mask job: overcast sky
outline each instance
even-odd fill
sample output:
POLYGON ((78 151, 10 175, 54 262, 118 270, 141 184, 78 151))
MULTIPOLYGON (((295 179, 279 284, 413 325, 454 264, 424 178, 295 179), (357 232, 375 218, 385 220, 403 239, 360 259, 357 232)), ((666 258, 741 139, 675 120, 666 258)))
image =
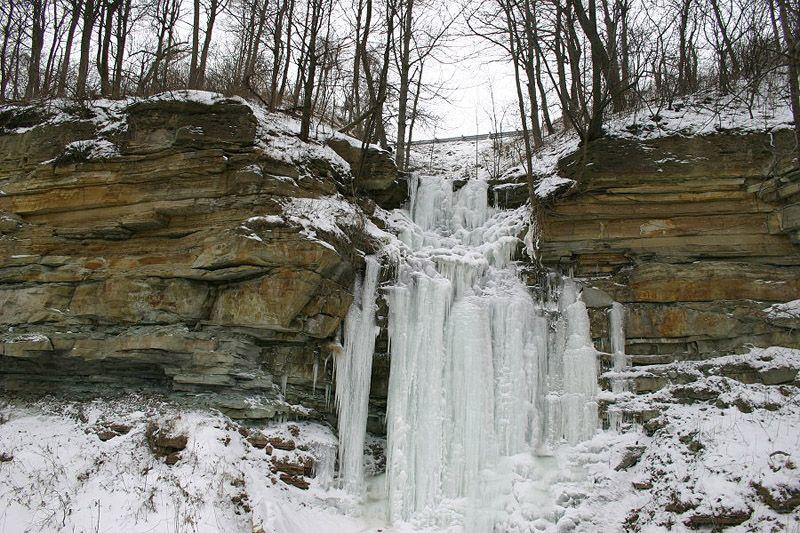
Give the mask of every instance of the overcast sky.
POLYGON ((511 62, 501 60, 501 54, 489 47, 487 42, 475 37, 460 37, 440 55, 441 61, 432 61, 425 66, 428 83, 447 82, 446 99, 440 98, 428 104, 428 108, 442 118, 433 125, 415 129, 414 138, 421 139, 475 134, 477 117, 477 132, 486 133, 494 130, 490 116, 492 108, 491 95, 493 91, 499 119, 505 109, 504 129, 517 129, 519 122, 516 107, 516 92, 511 62))

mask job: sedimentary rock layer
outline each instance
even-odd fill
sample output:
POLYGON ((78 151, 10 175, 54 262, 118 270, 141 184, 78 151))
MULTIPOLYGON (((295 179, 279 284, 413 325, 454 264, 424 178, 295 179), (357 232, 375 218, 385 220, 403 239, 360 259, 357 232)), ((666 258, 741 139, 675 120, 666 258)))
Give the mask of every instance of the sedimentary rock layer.
MULTIPOLYGON (((325 405, 324 359, 350 304, 354 273, 363 266, 360 250, 371 251, 377 244, 363 230, 363 213, 340 196, 356 188, 349 165, 322 143, 300 141, 282 117, 266 114, 237 99, 226 99, 203 92, 105 106, 101 103, 55 111, 38 108, 4 109, 0 114, 0 304, 0 383, 5 391, 53 390, 115 386, 143 386, 190 393, 226 391, 224 406, 232 415, 273 416, 277 404, 251 405, 236 398, 257 394, 273 399, 277 382, 288 388, 287 399, 311 407, 325 405), (344 220, 324 208, 330 205, 345 206, 344 220), (319 369, 319 389, 312 390, 319 369)), ((382 179, 397 180, 384 168, 382 179)))
POLYGON ((677 358, 702 356, 738 349, 745 344, 799 346, 800 342, 796 321, 773 318, 766 310, 771 304, 800 299, 800 172, 791 161, 792 134, 789 129, 770 132, 729 132, 687 137, 676 135, 646 140, 635 138, 603 138, 559 161, 558 175, 575 180, 577 185, 568 192, 541 206, 541 261, 547 266, 570 270, 587 280, 586 298, 593 307, 593 329, 596 340, 608 338, 606 306, 613 300, 625 304, 627 351, 638 363, 663 362, 677 358))

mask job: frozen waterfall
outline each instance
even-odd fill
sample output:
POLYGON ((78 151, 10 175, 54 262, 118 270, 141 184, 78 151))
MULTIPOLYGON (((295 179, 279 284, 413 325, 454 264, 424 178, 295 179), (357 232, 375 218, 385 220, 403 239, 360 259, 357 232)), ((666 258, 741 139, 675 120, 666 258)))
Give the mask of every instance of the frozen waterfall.
POLYGON ((504 456, 545 451, 561 442, 574 443, 593 434, 597 426, 597 363, 589 329, 589 318, 575 283, 569 279, 559 281, 552 295, 535 301, 512 259, 521 243, 518 237, 526 229, 527 207, 503 211, 488 206, 486 181, 470 180, 454 192, 454 181, 437 177, 412 178, 410 208, 400 237, 411 251, 398 267, 396 284, 387 290, 391 366, 387 414, 387 452, 386 485, 389 517, 392 521, 418 519, 433 521, 450 520, 437 511, 443 502, 469 498, 487 498, 484 474, 504 456))
POLYGON ((363 279, 357 279, 354 294, 354 298, 345 321, 344 342, 344 351, 337 356, 335 371, 336 375, 336 389, 335 393, 338 417, 339 447, 338 451, 339 473, 339 482, 341 487, 354 494, 360 494, 364 490, 363 457, 368 411, 368 404, 375 339, 379 331, 375 321, 376 305, 376 294, 381 265, 375 257, 369 255, 366 259, 366 270, 363 279))

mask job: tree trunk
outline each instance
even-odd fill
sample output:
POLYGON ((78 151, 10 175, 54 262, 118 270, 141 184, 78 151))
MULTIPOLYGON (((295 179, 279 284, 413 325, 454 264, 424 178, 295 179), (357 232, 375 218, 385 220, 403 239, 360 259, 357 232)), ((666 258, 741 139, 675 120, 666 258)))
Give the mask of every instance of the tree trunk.
POLYGON ((198 89, 198 71, 200 40, 199 36, 200 30, 200 15, 201 7, 200 0, 193 0, 193 14, 192 37, 192 45, 190 62, 189 81, 188 85, 190 89, 198 89))
MULTIPOLYGON (((798 80, 798 62, 800 62, 800 31, 793 30, 789 16, 791 7, 788 5, 788 0, 777 0, 782 31, 787 51, 787 74, 795 132, 795 155, 800 154, 800 83, 798 80)), ((795 17, 799 17, 796 23, 800 27, 800 15, 794 13, 795 17)))
POLYGON ((407 106, 409 94, 410 55, 411 47, 414 0, 404 0, 404 4, 401 3, 403 11, 403 18, 401 28, 402 35, 399 67, 400 81, 398 97, 397 137, 395 154, 395 162, 400 170, 404 170, 405 156, 405 140, 407 125, 407 106))
POLYGON ((86 98, 87 94, 86 87, 88 79, 89 59, 91 48, 92 31, 94 27, 95 19, 97 14, 94 0, 85 0, 83 10, 83 24, 82 29, 80 54, 77 83, 76 84, 76 96, 80 99, 86 98))
POLYGON ((8 84, 10 80, 11 60, 7 54, 11 31, 12 24, 14 19, 14 13, 16 5, 15 0, 9 0, 8 9, 7 20, 3 30, 3 41, 0 47, 0 100, 5 100, 8 84))
POLYGON ((420 64, 417 75, 416 88, 412 108, 410 125, 408 131, 408 136, 405 151, 403 168, 407 169, 409 165, 410 159, 411 144, 413 139, 413 133, 415 124, 418 114, 418 106, 419 98, 422 88, 422 84, 423 64, 420 64))
POLYGON ((40 87, 40 72, 41 54, 43 49, 46 11, 46 0, 33 0, 31 3, 32 16, 31 39, 30 55, 28 67, 28 77, 25 94, 26 99, 31 99, 39 95, 40 87))
POLYGON ((58 9, 58 3, 52 2, 53 12, 53 17, 52 36, 45 69, 45 75, 41 87, 41 94, 51 94, 51 90, 53 82, 56 58, 57 52, 61 44, 61 40, 63 36, 62 27, 67 15, 65 11, 59 18, 58 9))
POLYGON ((293 22, 295 2, 294 0, 289 0, 289 6, 287 15, 286 34, 286 53, 284 59, 281 86, 278 92, 278 101, 282 103, 289 80, 289 72, 291 65, 291 60, 292 46, 291 46, 293 30, 293 22))
POLYGON ((524 98, 521 84, 520 71, 520 58, 519 51, 516 46, 518 39, 516 33, 516 27, 513 15, 509 4, 503 2, 502 7, 505 12, 507 29, 509 42, 509 49, 513 64, 515 85, 519 112, 522 127, 525 150, 525 156, 526 180, 528 187, 530 196, 533 197, 532 153, 531 142, 528 131, 524 98))
POLYGON ((111 93, 111 89, 109 67, 110 42, 111 42, 113 18, 120 4, 120 0, 115 0, 106 4, 106 12, 100 57, 98 68, 101 84, 101 94, 108 97, 111 93))
POLYGON ((286 0, 282 0, 279 8, 276 13, 273 31, 273 53, 272 70, 270 84, 270 110, 276 110, 279 104, 278 93, 281 68, 281 59, 283 54, 282 31, 283 21, 286 15, 286 11, 288 7, 286 0))
POLYGON ((123 63, 131 10, 131 0, 123 0, 119 15, 117 19, 117 38, 114 62, 114 67, 112 95, 115 99, 121 97, 122 91, 123 63))
POLYGON ((81 13, 79 1, 76 0, 71 3, 71 15, 70 24, 65 43, 65 48, 59 71, 59 77, 56 95, 60 97, 64 96, 66 92, 66 86, 70 63, 72 47, 74 39, 74 35, 79 22, 81 13))
POLYGON ((311 12, 310 23, 309 39, 307 47, 308 61, 307 70, 304 85, 304 91, 301 121, 300 138, 305 141, 309 140, 311 120, 313 115, 313 104, 314 88, 318 57, 316 48, 318 33, 321 26, 322 12, 323 7, 322 4, 324 0, 311 0, 310 8, 311 12))
POLYGON ((224 7, 224 3, 219 0, 211 0, 203 44, 198 67, 196 83, 196 89, 202 89, 205 85, 205 81, 207 66, 207 61, 212 40, 212 36, 216 18, 219 13, 224 7))

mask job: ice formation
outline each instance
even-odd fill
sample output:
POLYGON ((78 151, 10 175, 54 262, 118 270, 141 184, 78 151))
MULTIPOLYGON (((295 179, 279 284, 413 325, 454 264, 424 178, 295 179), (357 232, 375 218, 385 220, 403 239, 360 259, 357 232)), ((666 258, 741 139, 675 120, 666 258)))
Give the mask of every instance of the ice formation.
MULTIPOLYGON (((624 306, 617 302, 613 302, 609 311, 609 330, 610 344, 613 360, 613 370, 616 374, 622 372, 630 363, 629 359, 625 352, 624 312, 624 306)), ((623 421, 620 411, 612 405, 608 410, 609 426, 613 429, 619 431, 623 421)), ((616 376, 611 379, 611 389, 613 393, 618 395, 627 391, 628 387, 627 378, 616 376)))
MULTIPOLYGON (((411 251, 398 268, 396 284, 387 291, 391 364, 387 413, 387 452, 386 485, 389 518, 392 522, 414 520, 443 526, 451 521, 444 502, 491 500, 492 483, 487 483, 486 474, 502 457, 545 450, 562 442, 573 443, 591 436, 597 427, 597 385, 596 352, 591 342, 588 314, 572 279, 560 280, 552 298, 536 303, 512 259, 521 243, 518 236, 526 230, 527 207, 505 212, 488 206, 486 181, 469 180, 454 192, 454 181, 433 176, 412 178, 410 206, 400 237, 411 251)), ((470 518, 460 517, 470 530, 470 518)), ((481 527, 491 525, 491 514, 481 527)))
POLYGON ((366 431, 371 374, 375 340, 379 330, 376 324, 376 294, 381 265, 375 257, 369 255, 366 259, 366 270, 363 280, 357 279, 354 294, 354 299, 345 321, 344 342, 343 353, 338 354, 336 362, 336 389, 335 394, 338 411, 339 448, 338 452, 339 472, 339 482, 342 488, 354 494, 358 494, 364 491, 363 454, 366 431))

